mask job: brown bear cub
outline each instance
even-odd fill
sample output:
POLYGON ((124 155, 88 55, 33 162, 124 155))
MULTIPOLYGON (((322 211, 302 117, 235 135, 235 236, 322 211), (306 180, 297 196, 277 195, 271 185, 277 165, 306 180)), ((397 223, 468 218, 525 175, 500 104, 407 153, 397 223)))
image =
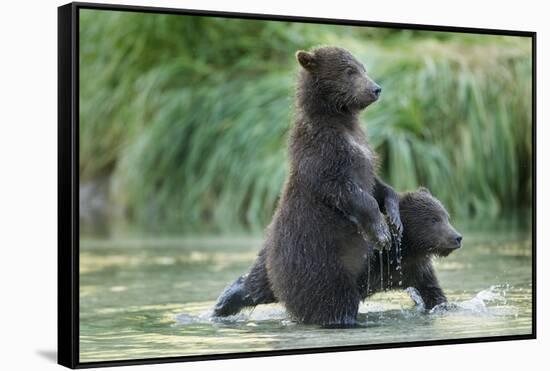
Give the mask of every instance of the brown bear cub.
POLYGON ((449 214, 439 200, 432 196, 428 189, 421 187, 415 192, 404 193, 399 202, 401 218, 404 227, 401 246, 394 244, 387 254, 374 254, 367 268, 363 272, 360 278, 362 297, 365 298, 377 292, 394 288, 399 289, 413 287, 418 291, 424 303, 425 309, 429 310, 439 304, 448 302, 439 284, 432 262, 434 256, 445 257, 461 247, 462 237, 449 222, 449 214))
MULTIPOLYGON (((355 324, 362 289, 357 282, 365 264, 368 252, 388 248, 391 241, 390 230, 400 236, 402 229, 399 212, 399 196, 376 176, 376 156, 369 147, 358 119, 359 112, 379 98, 381 88, 366 75, 365 68, 346 50, 334 47, 321 47, 310 52, 300 51, 295 55, 301 67, 298 82, 296 100, 296 115, 289 139, 289 174, 272 221, 267 229, 264 247, 259 259, 264 261, 272 293, 265 294, 284 303, 288 313, 299 322, 329 326, 351 326, 355 324), (382 212, 387 213, 387 224, 382 212)), ((255 275, 249 275, 244 281, 245 285, 255 275)))
MULTIPOLYGON (((449 216, 443 205, 423 187, 417 191, 403 194, 400 199, 399 205, 404 231, 401 245, 393 244, 388 254, 371 251, 368 260, 359 276, 358 281, 362 299, 382 290, 414 287, 422 298, 426 309, 428 310, 439 304, 446 302, 446 298, 438 282, 432 262, 434 256, 446 256, 461 246, 462 237, 449 222, 449 216)), ((278 302, 272 291, 265 264, 266 249, 262 249, 249 274, 240 277, 221 293, 213 313, 218 316, 227 316, 237 313, 245 307, 253 307, 257 305, 278 302)))

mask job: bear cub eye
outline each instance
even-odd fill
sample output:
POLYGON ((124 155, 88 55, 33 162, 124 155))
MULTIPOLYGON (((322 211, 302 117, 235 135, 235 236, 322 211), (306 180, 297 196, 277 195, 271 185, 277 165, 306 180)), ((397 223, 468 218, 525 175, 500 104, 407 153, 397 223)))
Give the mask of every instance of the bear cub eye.
POLYGON ((346 70, 347 75, 353 75, 357 73, 358 72, 356 68, 349 66, 351 67, 347 67, 346 70))
POLYGON ((439 221, 438 218, 434 217, 431 219, 432 224, 435 224, 439 221))

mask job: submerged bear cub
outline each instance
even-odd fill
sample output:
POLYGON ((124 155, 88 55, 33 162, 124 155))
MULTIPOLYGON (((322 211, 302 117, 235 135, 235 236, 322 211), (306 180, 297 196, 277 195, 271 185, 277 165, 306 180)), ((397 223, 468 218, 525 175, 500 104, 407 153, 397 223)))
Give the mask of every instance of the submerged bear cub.
MULTIPOLYGON (((403 239, 400 247, 396 244, 386 253, 371 252, 368 260, 359 276, 358 281, 362 299, 382 290, 414 287, 422 297, 426 309, 430 309, 439 304, 446 302, 446 298, 438 282, 432 262, 432 256, 446 256, 461 246, 462 237, 449 222, 449 215, 439 200, 433 197, 426 188, 421 188, 417 191, 406 193, 401 196, 399 205, 403 227, 403 239), (383 270, 383 276, 379 273, 383 270)), ((265 249, 262 249, 249 274, 240 277, 221 293, 213 313, 218 316, 225 316, 235 314, 245 307, 249 307, 276 302, 277 300, 272 291, 265 264, 265 249)))
POLYGON ((376 161, 374 153, 369 147, 358 119, 359 112, 378 99, 382 89, 366 75, 364 67, 346 50, 334 47, 322 47, 309 52, 300 51, 295 55, 301 67, 299 75, 296 98, 296 115, 289 139, 289 175, 271 223, 267 228, 264 247, 267 275, 274 295, 297 321, 314 324, 343 326, 355 324, 361 293, 357 281, 369 250, 387 248, 391 242, 390 227, 399 235, 402 229, 398 207, 398 195, 376 176, 376 161), (387 224, 382 211, 389 217, 387 224))

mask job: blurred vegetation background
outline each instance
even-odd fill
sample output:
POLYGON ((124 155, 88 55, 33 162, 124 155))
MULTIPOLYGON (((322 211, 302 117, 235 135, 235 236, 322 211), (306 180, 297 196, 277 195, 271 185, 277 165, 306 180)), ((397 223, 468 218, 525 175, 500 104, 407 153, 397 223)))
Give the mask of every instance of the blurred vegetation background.
POLYGON ((80 148, 81 226, 103 225, 108 231, 117 223, 144 233, 184 234, 260 232, 269 223, 287 173, 286 138, 292 120, 294 84, 298 66, 294 58, 295 51, 321 45, 334 45, 347 48, 365 64, 370 76, 384 88, 381 100, 365 111, 362 117, 370 142, 381 157, 381 176, 399 192, 425 185, 447 206, 455 219, 470 220, 503 219, 529 210, 532 200, 531 40, 527 38, 374 28, 86 10, 80 12, 80 148))

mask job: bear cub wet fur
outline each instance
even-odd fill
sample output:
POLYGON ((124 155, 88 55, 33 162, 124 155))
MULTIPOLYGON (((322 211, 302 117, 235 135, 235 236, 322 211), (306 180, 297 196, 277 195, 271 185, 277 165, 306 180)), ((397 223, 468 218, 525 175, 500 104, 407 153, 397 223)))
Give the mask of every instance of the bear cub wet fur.
POLYGON ((402 230, 399 209, 399 195, 376 176, 376 156, 369 146, 358 119, 359 113, 379 98, 382 89, 367 76, 364 66, 345 49, 334 47, 320 47, 309 52, 299 51, 295 55, 302 68, 299 73, 296 98, 296 115, 289 139, 289 174, 272 221, 266 230, 266 238, 261 256, 271 290, 261 294, 284 303, 287 311, 297 322, 342 327, 355 325, 361 292, 358 280, 370 251, 387 249, 391 241, 390 230, 400 237, 402 230))
MULTIPOLYGON (((444 257, 461 247, 462 237, 449 222, 449 215, 442 204, 425 188, 421 187, 418 191, 405 193, 401 196, 399 205, 403 227, 403 236, 401 245, 393 244, 391 249, 383 253, 372 252, 358 279, 362 299, 382 290, 414 287, 420 295, 427 310, 447 301, 438 281, 432 262, 434 256, 444 257)), ((218 316, 234 315, 244 308, 277 302, 270 285, 265 263, 266 250, 262 249, 248 274, 240 277, 222 292, 213 312, 218 316)))

